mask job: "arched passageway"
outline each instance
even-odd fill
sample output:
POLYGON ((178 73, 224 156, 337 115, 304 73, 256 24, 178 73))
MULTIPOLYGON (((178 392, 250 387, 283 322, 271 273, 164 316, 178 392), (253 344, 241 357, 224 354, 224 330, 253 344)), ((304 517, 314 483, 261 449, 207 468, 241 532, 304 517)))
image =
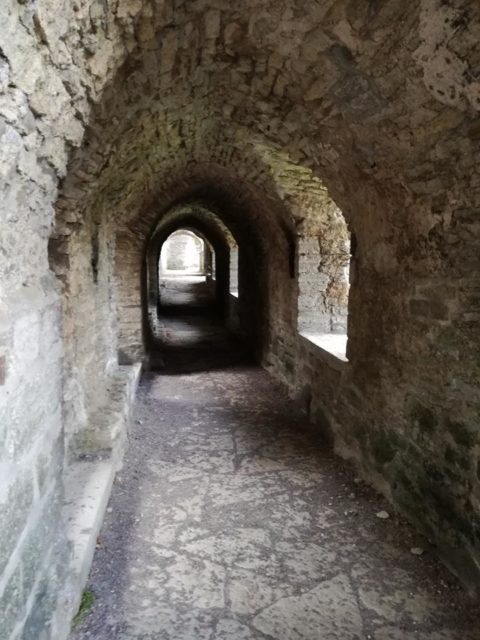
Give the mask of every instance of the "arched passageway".
POLYGON ((158 265, 158 301, 156 307, 159 315, 171 314, 176 308, 182 313, 209 309, 215 304, 215 273, 211 271, 215 266, 215 253, 209 242, 193 230, 180 229, 171 234, 164 242, 160 250, 158 265))
POLYGON ((211 248, 208 242, 199 235, 195 231, 186 229, 180 229, 171 234, 164 242, 161 248, 158 267, 159 271, 159 277, 170 275, 170 276, 181 275, 187 276, 191 275, 206 276, 209 271, 211 272, 211 248))
POLYGON ((200 212, 197 220, 190 219, 191 226, 178 228, 171 233, 171 226, 158 225, 147 249, 147 262, 149 269, 145 283, 146 290, 145 297, 148 301, 147 352, 149 367, 163 370, 178 363, 180 357, 187 368, 195 368, 203 361, 203 367, 212 366, 211 350, 223 351, 222 356, 224 361, 233 345, 232 339, 235 326, 235 310, 230 299, 229 286, 231 249, 238 251, 235 241, 218 219, 212 217, 218 228, 206 226, 200 212), (206 358, 206 352, 210 352, 210 359, 206 358), (199 231, 194 224, 203 229, 199 231))
POLYGON ((216 275, 216 264, 215 251, 208 241, 192 230, 180 229, 168 237, 161 246, 158 264, 158 284, 156 310, 159 317, 176 314, 180 315, 212 312, 215 307, 220 307, 221 303, 217 298, 221 293, 215 289, 216 275))
MULTIPOLYGON (((455 596, 432 554, 441 558, 469 593, 480 592, 479 189, 478 150, 480 4, 466 0, 355 2, 351 0, 246 0, 242 3, 164 0, 38 0, 34 2, 0 2, 0 276, 0 632, 9 640, 65 640, 81 599, 114 479, 125 463, 127 509, 117 511, 121 529, 105 528, 107 539, 118 538, 117 594, 110 604, 101 598, 90 619, 103 624, 96 637, 155 636, 258 639, 335 634, 394 639, 476 640, 475 614, 455 596), (184 228, 212 248, 211 303, 181 317, 178 304, 162 310, 159 263, 164 242, 184 228), (154 565, 153 587, 160 593, 150 628, 128 613, 120 625, 118 612, 132 594, 130 543, 145 567, 154 565), (333 450, 388 501, 388 507, 359 499, 362 513, 372 513, 372 528, 348 506, 357 495, 327 451, 333 450), (416 557, 389 526, 398 516, 413 524, 427 552, 416 557), (345 559, 342 541, 355 526, 359 521, 357 544, 345 559), (131 412, 136 410, 131 456, 125 455, 131 412), (372 574, 386 579, 380 597, 372 574), (456 621, 445 600, 459 605, 456 621), (374 514, 389 510, 388 524, 374 514), (307 422, 324 444, 307 434, 307 422), (341 608, 326 619, 332 601, 341 608), (148 537, 148 553, 136 544, 148 537), (420 565, 419 583, 409 579, 420 565)), ((121 506, 121 481, 112 498, 121 506)), ((152 593, 142 588, 147 613, 152 593)))
MULTIPOLYGON (((278 258, 273 251, 266 251, 261 240, 261 225, 248 219, 248 205, 232 207, 230 203, 231 193, 224 204, 215 204, 215 194, 204 201, 191 199, 170 208, 156 216, 144 249, 144 270, 142 275, 143 309, 143 341, 146 357, 151 367, 166 361, 173 346, 201 349, 211 348, 213 342, 227 349, 234 345, 230 342, 234 337, 251 356, 261 361, 269 351, 270 317, 269 307, 270 298, 266 277, 276 277, 272 263, 278 258), (161 256, 169 240, 185 232, 199 239, 204 247, 203 272, 187 275, 162 269, 162 262, 167 265, 166 258, 161 256)), ((279 240, 286 242, 282 232, 279 240)), ((207 194, 209 187, 203 187, 207 194)))
POLYGON ((221 298, 222 293, 216 286, 216 257, 215 250, 206 238, 192 229, 179 229, 168 236, 160 248, 158 262, 158 288, 156 292, 157 299, 155 305, 157 316, 164 316, 178 314, 210 313, 221 308, 222 302, 221 298))

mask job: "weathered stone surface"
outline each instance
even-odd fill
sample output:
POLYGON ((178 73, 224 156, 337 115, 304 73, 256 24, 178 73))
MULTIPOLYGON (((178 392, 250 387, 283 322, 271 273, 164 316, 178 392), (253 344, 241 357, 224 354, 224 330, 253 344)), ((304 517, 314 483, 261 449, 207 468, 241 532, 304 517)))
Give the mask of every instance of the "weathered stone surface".
POLYGON ((294 596, 278 600, 272 607, 267 608, 253 620, 254 627, 266 634, 279 639, 297 640, 314 637, 358 637, 361 626, 361 621, 359 612, 352 589, 344 576, 338 576, 299 596, 294 596))
POLYGON ((87 588, 97 596, 94 606, 72 635, 72 640, 119 638, 133 640, 160 638, 167 640, 202 638, 259 640, 264 637, 293 640, 359 640, 405 636, 457 640, 474 638, 478 630, 478 612, 466 599, 444 567, 430 555, 430 547, 424 540, 425 553, 420 557, 410 553, 418 535, 393 516, 383 521, 375 516, 386 509, 386 502, 353 478, 312 429, 306 415, 299 417, 299 407, 267 373, 245 362, 239 347, 226 340, 223 330, 198 313, 162 320, 171 338, 166 338, 161 371, 148 373, 140 384, 131 433, 131 442, 120 477, 115 484, 87 588), (204 365, 192 372, 192 363, 204 365))
MULTIPOLYGON (((259 359, 305 398, 312 417, 328 430, 339 453, 355 460, 364 475, 440 546, 447 561, 473 587, 479 580, 479 316, 478 304, 480 175, 478 150, 480 91, 477 75, 480 9, 474 2, 391 1, 375 5, 343 1, 289 3, 249 0, 240 8, 233 3, 134 1, 5 0, 0 9, 0 231, 0 458, 1 500, 35 468, 42 477, 46 458, 67 467, 88 440, 108 446, 112 433, 103 420, 92 440, 92 423, 111 400, 119 362, 134 362, 146 357, 144 251, 155 229, 179 205, 194 202, 228 229, 226 245, 239 247, 238 299, 232 307, 230 324, 250 340, 259 359), (308 323, 316 321, 315 306, 330 330, 341 331, 348 324, 347 365, 304 344, 298 336, 298 312, 309 289, 308 323), (319 242, 328 257, 316 295, 300 258, 303 243, 319 242), (347 319, 345 281, 336 270, 345 257, 338 244, 345 236, 345 222, 354 240, 347 319), (346 221, 334 224, 334 211, 341 211, 346 221)), ((9 573, 0 579, 0 597, 21 558, 21 542, 34 524, 28 517, 9 573)), ((49 509, 38 495, 31 509, 49 509)), ((61 496, 62 473, 54 481, 61 496)))

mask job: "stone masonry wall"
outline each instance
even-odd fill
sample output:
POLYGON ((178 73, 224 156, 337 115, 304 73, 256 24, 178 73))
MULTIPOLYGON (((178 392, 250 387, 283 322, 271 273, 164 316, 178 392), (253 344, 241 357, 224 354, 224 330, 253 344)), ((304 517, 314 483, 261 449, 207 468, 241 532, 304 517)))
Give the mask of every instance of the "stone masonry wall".
POLYGON ((62 513, 66 415, 63 407, 70 389, 65 367, 63 304, 60 297, 61 283, 49 268, 48 240, 51 235, 59 180, 65 176, 67 160, 72 149, 80 144, 92 101, 108 80, 109 75, 126 53, 129 28, 125 21, 101 8, 101 3, 44 1, 23 3, 7 0, 0 7, 0 180, 2 192, 0 203, 0 443, 0 629, 3 638, 64 638, 79 595, 67 589, 70 559, 62 513))
POLYGON ((88 448, 89 415, 110 401, 110 379, 123 352, 132 360, 142 359, 141 273, 145 247, 160 213, 192 197, 211 203, 244 239, 240 253, 239 288, 247 297, 239 321, 253 323, 263 361, 296 389, 309 388, 312 416, 330 430, 338 452, 354 459, 365 475, 437 543, 446 561, 472 586, 480 584, 479 363, 479 134, 480 86, 478 80, 480 7, 474 2, 429 0, 413 3, 391 0, 378 4, 333 0, 299 2, 246 0, 241 6, 223 2, 160 0, 38 0, 31 2, 4 1, 0 9, 0 178, 1 182, 0 321, 0 497, 0 621, 7 638, 64 638, 76 596, 66 590, 69 553, 60 514, 65 473, 76 454, 88 448), (309 351, 297 335, 296 237, 320 238, 333 197, 357 242, 349 304, 349 363, 341 366, 309 351), (260 255, 264 269, 254 268, 260 255))
MULTIPOLYGON (((206 186, 214 180, 249 191, 253 184, 258 191, 258 216, 275 198, 285 205, 291 220, 279 209, 278 223, 291 232, 291 224, 303 238, 317 238, 322 230, 322 206, 332 195, 356 239, 355 274, 350 293, 349 336, 350 368, 354 390, 351 408, 330 422, 338 436, 338 449, 355 456, 369 471, 383 429, 402 438, 405 455, 398 456, 401 472, 384 467, 370 478, 440 544, 449 543, 450 532, 470 526, 449 548, 466 550, 471 562, 476 555, 477 490, 477 435, 468 446, 468 469, 455 471, 462 483, 442 488, 442 496, 434 496, 428 486, 431 463, 441 476, 457 464, 445 459, 440 446, 429 452, 415 429, 406 398, 414 397, 443 424, 448 414, 478 434, 478 363, 474 355, 478 329, 474 302, 478 285, 476 214, 478 203, 476 128, 479 88, 473 72, 478 56, 478 8, 467 2, 454 6, 430 0, 413 5, 390 0, 374 11, 369 4, 345 2, 305 3, 294 12, 284 4, 248 3, 241 12, 221 4, 188 3, 188 7, 156 4, 139 20, 140 39, 96 110, 88 143, 72 166, 67 189, 78 189, 80 196, 72 206, 72 217, 81 221, 85 209, 102 209, 104 201, 133 238, 149 234, 139 220, 150 200, 166 197, 171 185, 194 180, 203 172, 206 186), (410 502, 394 498, 393 487, 410 496, 410 502), (369 437, 363 440, 357 426, 364 423, 369 437)), ((271 368, 296 384, 297 344, 291 301, 296 289, 287 278, 271 286, 275 304, 264 334, 271 368)), ((139 312, 131 306, 124 309, 133 333, 139 321, 139 312)), ((320 389, 325 414, 334 414, 332 400, 320 389)), ((261 231, 268 246, 272 217, 261 231)), ((437 437, 448 440, 448 429, 440 426, 437 437)), ((343 403, 351 391, 341 386, 343 403)), ((287 262, 292 248, 282 249, 287 262)))
POLYGON ((298 307, 298 328, 300 332, 314 334, 341 333, 346 334, 348 321, 348 294, 349 284, 348 275, 350 263, 349 240, 345 237, 346 233, 338 233, 332 246, 328 246, 322 237, 313 239, 306 239, 299 238, 298 249, 298 278, 299 284, 298 307))

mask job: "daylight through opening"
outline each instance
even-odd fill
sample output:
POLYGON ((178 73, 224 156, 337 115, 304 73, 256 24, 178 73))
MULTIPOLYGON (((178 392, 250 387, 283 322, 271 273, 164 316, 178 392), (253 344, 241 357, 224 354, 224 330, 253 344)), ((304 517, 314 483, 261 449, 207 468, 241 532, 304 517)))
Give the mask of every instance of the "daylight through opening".
POLYGON ((352 245, 350 232, 340 209, 336 209, 331 217, 329 226, 321 230, 316 237, 299 237, 298 278, 299 289, 298 306, 298 329, 301 336, 340 359, 347 361, 348 320, 350 283, 353 273, 351 268, 352 258, 352 245))

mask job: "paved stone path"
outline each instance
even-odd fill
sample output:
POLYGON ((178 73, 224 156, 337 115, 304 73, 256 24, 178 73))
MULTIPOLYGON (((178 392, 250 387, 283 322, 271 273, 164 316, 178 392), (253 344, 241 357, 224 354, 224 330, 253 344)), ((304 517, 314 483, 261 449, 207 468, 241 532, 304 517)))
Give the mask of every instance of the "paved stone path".
POLYGON ((160 296, 160 302, 163 313, 168 312, 168 315, 177 315, 183 312, 191 313, 199 311, 201 308, 206 309, 214 303, 214 286, 207 286, 205 276, 178 275, 176 276, 164 276, 160 278, 159 286, 160 296))
MULTIPOLYGON (((265 372, 241 360, 239 348, 221 349, 209 333, 206 339, 175 354, 175 345, 162 357, 163 371, 145 373, 139 390, 126 462, 116 481, 87 588, 95 594, 95 605, 72 634, 72 640, 383 640, 480 640, 480 620, 475 606, 428 550, 422 556, 412 555, 410 548, 428 546, 407 525, 396 520, 389 506, 355 478, 345 464, 333 457, 279 385, 265 372), (384 521, 375 515, 383 509, 392 515, 384 521)), ((186 337, 193 321, 186 318, 170 325, 171 336, 179 322, 186 337)))

